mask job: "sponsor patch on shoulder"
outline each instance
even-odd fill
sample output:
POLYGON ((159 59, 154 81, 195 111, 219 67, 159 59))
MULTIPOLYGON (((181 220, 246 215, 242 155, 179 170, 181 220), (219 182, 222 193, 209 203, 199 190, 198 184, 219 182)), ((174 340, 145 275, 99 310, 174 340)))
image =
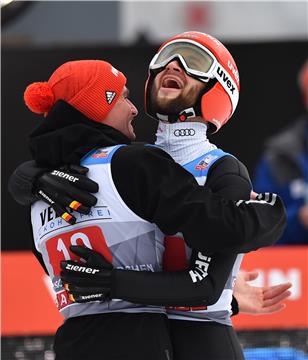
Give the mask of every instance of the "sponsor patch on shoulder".
POLYGON ((214 160, 219 156, 213 155, 209 155, 207 156, 198 163, 195 167, 196 170, 205 170, 213 160, 214 160))
POLYGON ((96 152, 91 155, 91 158, 104 158, 108 157, 108 151, 103 150, 99 149, 96 152))

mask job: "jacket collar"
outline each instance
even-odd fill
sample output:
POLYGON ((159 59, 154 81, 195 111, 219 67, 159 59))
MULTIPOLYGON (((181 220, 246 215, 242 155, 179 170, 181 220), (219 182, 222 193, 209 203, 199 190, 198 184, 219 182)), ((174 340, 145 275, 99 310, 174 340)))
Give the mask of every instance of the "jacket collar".
POLYGON ((113 146, 119 144, 130 144, 130 140, 119 131, 107 125, 90 120, 69 104, 61 100, 56 103, 51 111, 39 126, 30 134, 28 139, 31 153, 38 166, 51 167, 57 167, 66 164, 79 164, 81 158, 95 147, 100 147, 113 146))

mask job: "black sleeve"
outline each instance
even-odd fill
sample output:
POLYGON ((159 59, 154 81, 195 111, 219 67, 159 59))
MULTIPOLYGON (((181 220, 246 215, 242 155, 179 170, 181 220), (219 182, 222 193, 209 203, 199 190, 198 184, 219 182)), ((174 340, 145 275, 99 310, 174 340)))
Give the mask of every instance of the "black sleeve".
POLYGON ((231 305, 232 315, 230 316, 234 316, 238 314, 239 312, 239 307, 237 299, 233 296, 232 299, 231 305))
POLYGON ((237 159, 228 155, 223 157, 214 163, 210 169, 207 176, 206 187, 210 188, 212 192, 213 192, 229 200, 233 200, 235 201, 240 199, 245 200, 250 200, 250 193, 252 189, 252 185, 250 177, 247 169, 245 165, 237 159))
MULTIPOLYGON (((206 276, 202 277, 203 270, 200 266, 208 256, 203 255, 199 252, 195 251, 196 257, 193 261, 191 268, 185 271, 173 272, 159 272, 157 273, 114 270, 114 291, 112 295, 115 298, 120 298, 128 301, 153 305, 178 306, 207 306, 213 304, 219 299, 234 263, 236 256, 234 253, 216 253, 211 256, 206 276)), ((233 199, 240 198, 249 200, 251 188, 251 183, 247 170, 244 165, 234 158, 227 156, 216 162, 211 169, 208 176, 207 184, 217 193, 223 194, 226 198, 233 199)))
MULTIPOLYGON (((252 185, 250 177, 247 169, 245 165, 235 158, 229 156, 225 156, 216 162, 211 168, 208 175, 207 184, 214 192, 228 199, 234 200, 239 199, 250 200, 250 193, 252 189, 252 185)), ((233 294, 231 306, 232 310, 232 316, 239 314, 239 309, 237 300, 233 294)))
POLYGON ((115 153, 111 165, 113 180, 120 195, 129 208, 142 218, 157 225, 165 235, 172 235, 178 232, 182 232, 188 246, 209 253, 230 251, 238 253, 252 251, 264 246, 269 246, 276 242, 282 234, 286 223, 285 209, 280 198, 275 196, 271 203, 263 201, 247 201, 235 202, 224 198, 214 193, 207 187, 199 186, 192 175, 175 162, 170 156, 163 151, 153 146, 126 146, 121 148, 115 153), (206 228, 207 238, 204 237, 203 227, 206 228))
POLYGON ((219 253, 209 257, 198 252, 194 266, 187 270, 172 272, 141 272, 117 269, 113 270, 113 280, 114 288, 111 294, 112 298, 123 299, 128 301, 150 305, 179 306, 207 306, 216 303, 222 292, 236 258, 235 254, 226 256, 225 254, 219 253))
POLYGON ((22 205, 30 205, 38 200, 33 192, 34 183, 38 176, 48 170, 45 168, 38 168, 35 163, 35 161, 27 161, 18 166, 10 177, 8 184, 8 188, 11 195, 15 201, 22 205))

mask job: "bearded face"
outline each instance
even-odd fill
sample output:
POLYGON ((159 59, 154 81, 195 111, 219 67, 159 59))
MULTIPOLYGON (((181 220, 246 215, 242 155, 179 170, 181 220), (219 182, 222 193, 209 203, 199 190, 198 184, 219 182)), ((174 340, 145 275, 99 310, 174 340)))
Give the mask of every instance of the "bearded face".
POLYGON ((188 108, 194 106, 201 92, 205 88, 206 84, 187 75, 176 60, 169 63, 164 70, 157 74, 154 80, 151 92, 151 96, 153 111, 156 113, 171 115, 179 114, 183 110, 188 108))

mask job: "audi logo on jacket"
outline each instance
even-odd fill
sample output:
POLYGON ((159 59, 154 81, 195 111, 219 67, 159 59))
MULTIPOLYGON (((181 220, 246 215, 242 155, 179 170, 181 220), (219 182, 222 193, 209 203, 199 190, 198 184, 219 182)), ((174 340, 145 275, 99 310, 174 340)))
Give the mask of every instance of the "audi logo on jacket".
POLYGON ((178 137, 187 136, 194 136, 195 134, 195 130, 191 128, 189 129, 177 129, 174 131, 174 135, 178 137))

